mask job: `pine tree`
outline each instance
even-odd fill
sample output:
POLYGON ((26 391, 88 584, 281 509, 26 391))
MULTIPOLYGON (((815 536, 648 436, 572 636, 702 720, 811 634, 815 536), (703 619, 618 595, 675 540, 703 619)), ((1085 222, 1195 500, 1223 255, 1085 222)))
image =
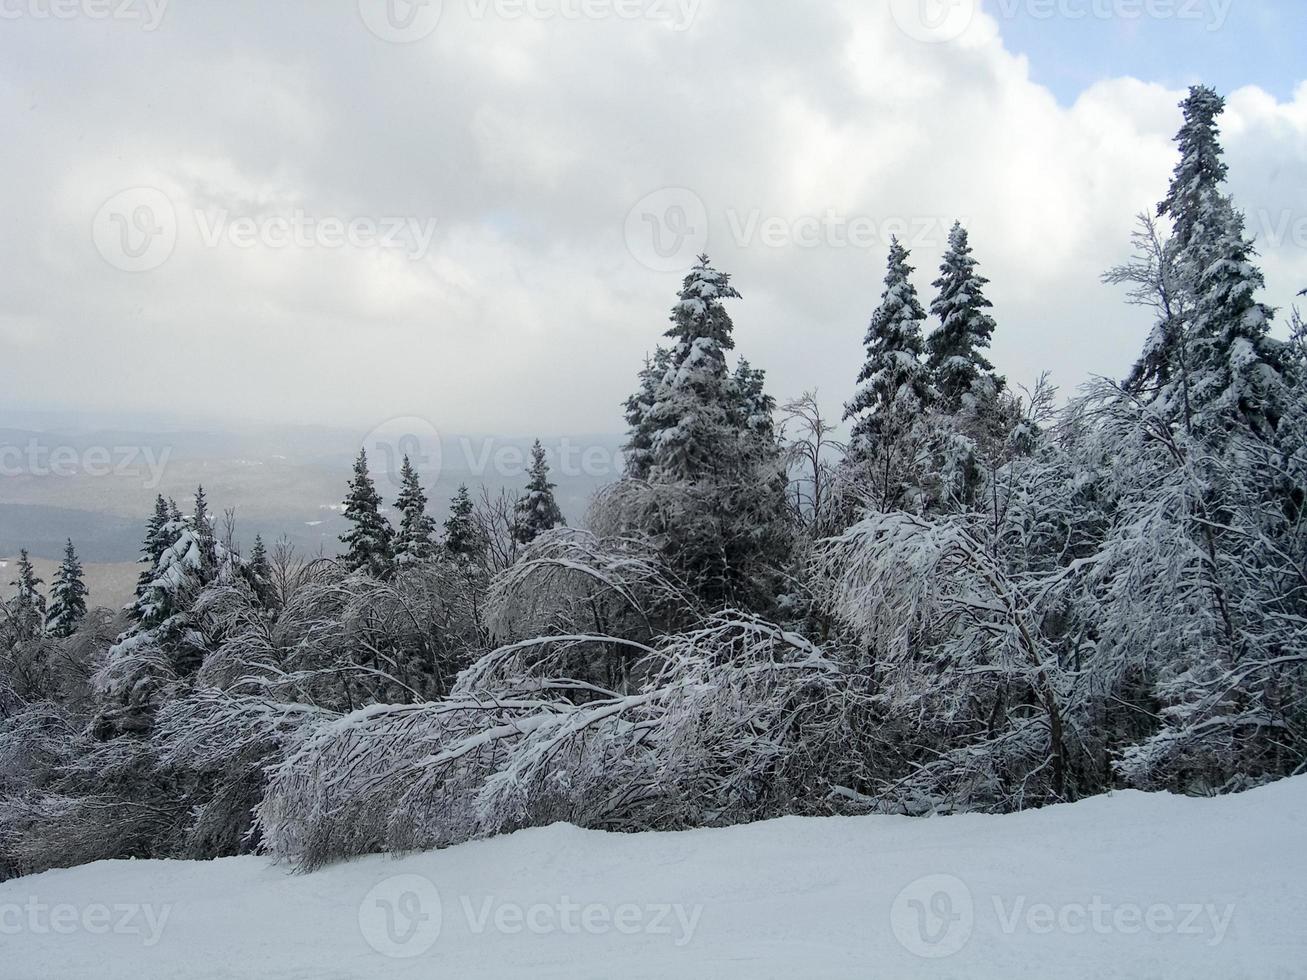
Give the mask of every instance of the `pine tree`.
POLYGON ((219 550, 208 509, 207 498, 202 487, 197 487, 193 514, 183 517, 174 501, 168 501, 169 520, 162 530, 162 537, 171 542, 160 556, 134 606, 133 617, 144 629, 154 630, 185 614, 203 589, 215 580, 219 573, 219 550))
POLYGON ((18 577, 9 584, 18 590, 9 603, 9 617, 20 639, 33 639, 41 635, 45 619, 46 601, 39 588, 44 582, 35 572, 26 549, 21 549, 17 567, 18 577))
POLYGON ((659 386, 666 376, 671 362, 672 351, 659 345, 652 358, 647 358, 639 376, 639 389, 625 402, 624 413, 629 427, 627 443, 623 447, 624 468, 627 476, 633 479, 644 480, 648 478, 653 464, 653 452, 657 431, 654 421, 653 410, 657 402, 659 386))
POLYGON ((85 618, 87 610, 86 599, 88 592, 84 582, 82 565, 78 559, 71 538, 66 543, 65 556, 53 580, 50 606, 46 621, 46 629, 52 636, 65 637, 72 635, 79 623, 85 618))
POLYGON ((972 254, 966 229, 958 221, 950 232, 948 249, 941 265, 941 276, 932 284, 938 291, 930 311, 941 323, 925 342, 929 354, 928 367, 947 408, 954 412, 969 399, 978 401, 1003 389, 1004 381, 994 373, 993 366, 981 352, 990 346, 995 326, 993 318, 986 312, 993 304, 984 296, 984 287, 990 281, 977 272, 977 262, 972 254))
POLYGON ((1283 345, 1268 336, 1273 312, 1254 298, 1265 282, 1253 260, 1257 252, 1244 233, 1244 220, 1223 188, 1228 176, 1218 121, 1225 108, 1224 98, 1207 86, 1193 86, 1181 104, 1184 120, 1176 139, 1180 154, 1167 195, 1157 212, 1172 221, 1172 234, 1161 253, 1159 276, 1175 284, 1175 305, 1155 328, 1124 387, 1148 400, 1167 417, 1208 435, 1228 431, 1237 421, 1265 437, 1275 431, 1284 403, 1283 371, 1286 365, 1283 345))
POLYGON ((854 420, 852 433, 855 444, 864 444, 890 434, 920 416, 930 399, 929 375, 921 360, 924 348, 921 325, 927 318, 910 278, 913 268, 906 263, 910 254, 895 237, 891 242, 885 286, 880 305, 873 315, 865 339, 867 357, 858 379, 859 387, 853 399, 846 405, 844 420, 854 420))
POLYGON ((266 547, 261 535, 256 534, 248 562, 244 567, 244 574, 260 603, 266 607, 272 604, 273 593, 272 582, 272 570, 266 547))
POLYGON ((774 412, 776 408, 775 399, 765 392, 765 371, 752 367, 748 360, 741 358, 731 378, 736 396, 737 408, 732 421, 745 439, 756 443, 755 448, 764 451, 776 445, 774 412))
POLYGON ((1213 253, 1215 238, 1231 219, 1231 203, 1220 191, 1228 173, 1220 143, 1217 119, 1224 111, 1224 101, 1213 89, 1194 85, 1181 105, 1184 122, 1175 139, 1181 152, 1167 196, 1158 206, 1158 215, 1172 220, 1172 235, 1161 250, 1157 275, 1171 284, 1174 293, 1166 313, 1157 324, 1125 383, 1125 389, 1150 401, 1163 413, 1192 427, 1192 314, 1202 291, 1201 279, 1213 253))
POLYGON ((401 472, 401 491, 394 506, 401 515, 400 527, 394 545, 396 560, 400 564, 429 559, 434 551, 433 536, 435 532, 435 522, 426 512, 428 499, 421 485, 416 471, 411 464, 409 457, 404 455, 401 472))
POLYGON ((196 489, 194 509, 190 524, 198 551, 199 559, 198 576, 206 583, 216 575, 218 566, 217 543, 214 531, 213 519, 209 513, 206 494, 202 485, 196 489))
POLYGON ((445 521, 445 546, 448 552, 456 557, 469 558, 478 555, 481 549, 480 536, 474 517, 474 506, 466 485, 461 485, 451 502, 449 518, 445 521))
POLYGON ((364 571, 376 578, 384 578, 388 573, 392 556, 393 531, 389 523, 381 513, 382 502, 369 472, 366 451, 361 449, 355 462, 343 513, 352 526, 339 540, 348 547, 342 561, 350 571, 364 571))
POLYGON ((564 519, 553 493, 555 486, 549 479, 549 468, 543 446, 537 439, 532 448, 532 461, 526 493, 517 501, 516 516, 513 531, 515 540, 522 545, 529 545, 542 534, 564 524, 564 519))
POLYGON ((174 520, 175 503, 170 510, 169 502, 161 495, 157 495, 154 512, 147 524, 146 534, 139 561, 145 567, 138 577, 135 593, 136 601, 131 608, 135 617, 139 610, 140 603, 154 577, 155 570, 163 554, 175 541, 175 527, 170 527, 174 520))
POLYGON ((792 540, 786 518, 785 474, 773 420, 774 401, 765 392, 765 375, 742 360, 734 372, 728 370, 725 352, 734 348, 733 325, 723 301, 741 297, 726 274, 714 269, 704 255, 684 280, 671 316, 673 347, 663 358, 657 358, 641 375, 641 389, 627 405, 632 428, 627 449, 636 448, 627 473, 650 484, 635 496, 642 502, 633 520, 639 529, 659 541, 666 559, 691 582, 709 604, 763 609, 776 600, 779 570, 788 558, 792 540))
POLYGON ((666 335, 676 340, 666 374, 659 386, 647 423, 654 429, 650 477, 661 481, 693 481, 720 473, 732 460, 731 444, 736 439, 731 422, 740 405, 728 374, 724 352, 734 348, 733 324, 722 301, 741 296, 730 283, 730 276, 713 269, 706 254, 686 278, 671 317, 673 325, 666 335))

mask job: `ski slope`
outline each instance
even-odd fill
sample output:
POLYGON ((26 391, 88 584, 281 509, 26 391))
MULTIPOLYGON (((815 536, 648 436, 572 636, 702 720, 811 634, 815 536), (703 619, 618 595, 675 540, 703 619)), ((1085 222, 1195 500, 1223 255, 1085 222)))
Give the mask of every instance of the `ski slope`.
POLYGON ((256 857, 200 862, 108 862, 0 883, 0 976, 5 980, 96 978, 327 978, 693 977, 921 977, 1307 978, 1307 777, 1233 797, 1200 800, 1129 792, 1020 815, 914 819, 891 817, 783 820, 723 830, 620 836, 556 826, 401 859, 375 857, 301 876, 256 857))

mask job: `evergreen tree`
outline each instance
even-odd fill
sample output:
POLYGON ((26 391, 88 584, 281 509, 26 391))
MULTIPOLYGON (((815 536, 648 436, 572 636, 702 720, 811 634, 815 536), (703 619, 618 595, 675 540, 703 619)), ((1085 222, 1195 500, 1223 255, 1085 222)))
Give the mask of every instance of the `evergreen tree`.
POLYGON ((654 429, 650 476, 661 481, 693 481, 722 473, 730 465, 735 432, 732 423, 741 402, 728 374, 725 352, 734 348, 733 324, 722 301, 741 296, 730 283, 730 276, 712 268, 705 254, 686 278, 671 317, 673 325, 666 335, 676 340, 665 377, 660 384, 647 423, 654 429))
POLYGON ((476 556, 481 551, 480 536, 474 517, 474 506, 466 485, 461 485, 450 505, 450 515, 444 524, 445 532, 445 546, 448 552, 457 557, 468 558, 476 556))
POLYGON ((544 449, 537 439, 532 449, 532 461, 526 493, 517 501, 516 516, 513 532, 515 540, 522 545, 528 545, 543 533, 564 524, 564 519, 553 493, 555 486, 549 479, 549 470, 544 449))
POLYGON ((349 485, 344 514, 345 518, 353 527, 339 538, 348 550, 341 560, 350 571, 364 571, 376 578, 384 578, 388 572, 392 554, 393 531, 389 523, 381 513, 382 502, 369 473, 366 451, 361 449, 353 467, 353 477, 349 485))
POLYGON ((16 594, 9 603, 9 617, 20 639, 33 639, 41 635, 45 621, 46 601, 39 588, 44 582, 35 572, 26 549, 21 549, 17 567, 18 577, 9 584, 17 588, 16 594))
POLYGON ((411 464, 409 457, 404 455, 401 472, 401 490, 395 506, 402 517, 394 548, 397 561, 401 563, 430 559, 434 549, 433 537, 435 530, 435 521, 426 514, 428 499, 421 485, 416 471, 411 464))
POLYGON ((734 348, 733 325, 723 301, 740 297, 727 275, 714 269, 704 255, 684 280, 671 316, 673 348, 644 369, 640 390, 628 404, 630 432, 628 474, 650 485, 636 497, 641 501, 631 519, 641 531, 660 541, 666 559, 691 582, 709 604, 765 609, 777 598, 779 570, 788 558, 792 540, 786 518, 785 473, 773 421, 774 401, 765 392, 765 374, 741 360, 734 373, 728 369, 725 352, 734 348))
POLYGON ((1209 433, 1224 431, 1241 422, 1263 438, 1272 438, 1284 411, 1287 394, 1284 381, 1286 346, 1268 335, 1274 312, 1256 299, 1256 292, 1265 286, 1263 274, 1252 262, 1257 252, 1243 234, 1243 216, 1233 211, 1224 230, 1216 238, 1210 261, 1199 280, 1201 292, 1194 312, 1192 335, 1194 377, 1189 392, 1196 428, 1209 433))
POLYGON ((1004 384, 982 352, 989 347, 995 327, 994 319, 986 312, 993 304, 984 296, 984 287, 990 281, 977 272, 977 262, 972 254, 966 229, 958 221, 949 234, 949 246, 942 262, 940 277, 932 284, 938 291, 930 311, 941 323, 927 340, 928 366, 935 384, 949 410, 955 411, 968 400, 980 401, 1002 389, 1004 384))
POLYGON ((654 422, 653 410, 657 402, 659 386, 666 376, 671 363, 672 351, 659 345, 652 358, 647 358, 639 376, 639 389, 625 403, 624 412, 629 428, 628 440, 623 449, 624 463, 626 475, 632 479, 643 480, 648 478, 653 464, 653 452, 657 431, 654 422))
POLYGON ((1284 408, 1285 347, 1268 335, 1273 311, 1255 299, 1265 280, 1253 261, 1257 252, 1244 234, 1244 220, 1223 188, 1228 176, 1218 121, 1225 108, 1225 100, 1209 87, 1194 85, 1181 105, 1184 121, 1176 139, 1180 155, 1167 196, 1158 207, 1159 214, 1172 220, 1172 235, 1163 252, 1159 274, 1174 282, 1177 294, 1173 312, 1156 327, 1125 384, 1128 391, 1148 398, 1162 414, 1208 435, 1228 431, 1237 421, 1265 437, 1274 432, 1284 408))
POLYGON ((926 316, 910 278, 913 268, 906 263, 910 254, 895 237, 891 242, 884 290, 880 305, 873 315, 865 339, 867 357, 858 379, 859 387, 853 399, 846 405, 844 420, 854 420, 852 432, 855 445, 887 436, 889 429, 898 429, 920 416, 930 399, 929 375, 921 361, 924 348, 921 326, 926 316))
POLYGON ((199 577, 205 582, 211 581, 216 574, 218 566, 217 543, 214 531, 214 523, 208 509, 206 494, 201 484, 196 490, 194 510, 190 524, 199 556, 199 577))
POLYGON ((746 359, 741 358, 732 376, 732 384, 737 397, 737 407, 733 422, 745 439, 756 442, 755 449, 764 451, 776 445, 776 438, 774 414, 776 407, 775 399, 765 392, 765 371, 752 367, 746 359))
POLYGON ((218 548, 204 490, 197 486, 193 514, 183 517, 174 501, 168 504, 169 520, 162 530, 162 537, 171 542, 161 555, 134 607, 133 618, 145 629, 154 630, 185 614, 203 589, 218 577, 219 567, 218 548))
POLYGON ((244 574, 260 603, 266 607, 271 605, 273 596, 272 581, 272 570, 265 544, 261 536, 256 534, 248 562, 244 567, 244 574))
POLYGON ((50 606, 46 621, 46 629, 52 635, 60 637, 70 636, 85 617, 87 610, 86 599, 88 592, 84 582, 82 565, 78 559, 71 538, 66 543, 65 556, 53 580, 50 606))
POLYGON ((134 617, 139 609, 140 602, 154 577, 155 570, 163 554, 175 541, 175 525, 170 527, 174 520, 175 503, 170 510, 169 502, 161 495, 157 495, 154 512, 147 524, 146 534, 139 561, 145 567, 138 577, 135 593, 137 602, 131 607, 134 617))

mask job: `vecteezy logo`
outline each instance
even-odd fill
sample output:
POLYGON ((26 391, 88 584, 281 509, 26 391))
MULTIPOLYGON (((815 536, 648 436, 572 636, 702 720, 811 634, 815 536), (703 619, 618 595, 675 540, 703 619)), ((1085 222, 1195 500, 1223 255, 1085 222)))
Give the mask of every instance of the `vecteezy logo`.
POLYGON ((890 0, 891 13, 900 30, 915 40, 930 43, 938 43, 956 40, 964 34, 974 18, 979 4, 979 0, 890 0))
POLYGON ((175 208, 171 200, 160 189, 149 187, 136 187, 119 192, 104 203, 95 216, 92 227, 93 240, 101 256, 115 268, 129 272, 147 272, 162 266, 172 255, 176 245, 178 225, 175 208))
POLYGON ((420 875, 407 874, 388 878, 371 889, 359 906, 358 920, 362 936, 374 950, 389 958, 406 959, 418 957, 430 950, 439 937, 442 925, 442 907, 438 890, 430 880, 420 875))
POLYGON ((383 41, 400 44, 417 42, 429 36, 436 30, 442 14, 443 0, 358 0, 359 12, 364 23, 373 34, 383 41))
POLYGON ((659 272, 674 272, 689 269, 696 256, 704 252, 708 242, 708 215, 704 201, 694 192, 685 188, 666 188, 645 196, 629 212, 625 225, 625 238, 628 249, 634 258, 649 269, 659 272))
POLYGON ((419 417, 404 417, 390 420, 376 427, 364 438, 363 447, 367 454, 370 472, 384 475, 392 493, 398 493, 402 486, 402 470, 405 457, 421 476, 423 484, 429 489, 438 481, 443 463, 443 450, 441 436, 435 426, 427 420, 419 417))
POLYGON ((899 943, 910 952, 922 958, 940 959, 957 954, 970 939, 974 925, 974 906, 971 892, 962 881, 952 875, 933 875, 914 880, 898 894, 891 908, 891 928, 899 943))

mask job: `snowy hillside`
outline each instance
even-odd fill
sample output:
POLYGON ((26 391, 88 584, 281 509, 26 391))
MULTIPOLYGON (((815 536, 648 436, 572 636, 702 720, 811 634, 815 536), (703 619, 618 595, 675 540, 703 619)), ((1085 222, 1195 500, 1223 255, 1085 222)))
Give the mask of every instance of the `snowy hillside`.
POLYGON ((974 816, 927 820, 896 818, 788 819, 718 831, 618 836, 557 826, 397 860, 379 856, 301 876, 254 857, 209 862, 109 862, 0 883, 0 936, 5 980, 98 978, 635 977, 1065 977, 1288 978, 1307 974, 1307 780, 1300 777, 1241 796, 1203 800, 1131 792, 1014 816, 974 816))

